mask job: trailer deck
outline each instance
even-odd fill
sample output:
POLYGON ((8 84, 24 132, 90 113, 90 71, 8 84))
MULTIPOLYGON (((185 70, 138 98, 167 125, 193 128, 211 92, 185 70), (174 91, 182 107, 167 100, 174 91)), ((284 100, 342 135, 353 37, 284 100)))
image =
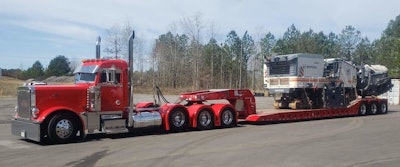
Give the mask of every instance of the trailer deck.
POLYGON ((378 114, 383 114, 387 113, 387 99, 382 99, 371 97, 366 98, 361 98, 354 101, 347 107, 343 108, 316 109, 303 109, 299 110, 287 109, 269 109, 257 110, 257 113, 249 115, 244 121, 252 123, 263 122, 274 122, 291 121, 310 120, 317 119, 330 118, 350 116, 355 116, 359 115, 361 116, 369 114, 371 115, 378 114))

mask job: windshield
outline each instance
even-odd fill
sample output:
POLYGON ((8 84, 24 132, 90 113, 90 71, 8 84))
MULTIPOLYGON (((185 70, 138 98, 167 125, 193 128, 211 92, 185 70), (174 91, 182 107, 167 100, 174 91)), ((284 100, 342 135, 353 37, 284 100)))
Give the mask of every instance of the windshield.
POLYGON ((75 76, 75 81, 76 83, 81 82, 94 82, 95 80, 96 74, 94 73, 76 73, 75 76))

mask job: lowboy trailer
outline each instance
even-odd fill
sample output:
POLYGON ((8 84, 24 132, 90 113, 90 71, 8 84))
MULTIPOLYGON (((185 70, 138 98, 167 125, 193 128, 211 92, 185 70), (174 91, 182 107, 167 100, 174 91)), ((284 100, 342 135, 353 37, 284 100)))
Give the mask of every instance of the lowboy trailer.
MULTIPOLYGON (((238 123, 258 123, 281 122, 285 122, 307 120, 330 118, 352 116, 358 116, 382 114, 386 114, 388 111, 388 100, 375 97, 359 97, 355 100, 351 102, 348 106, 335 108, 315 109, 301 109, 297 110, 289 109, 263 109, 256 111, 256 104, 255 99, 251 91, 246 89, 242 90, 232 90, 228 89, 226 90, 211 90, 187 93, 180 95, 181 99, 185 99, 189 104, 194 103, 200 103, 212 100, 220 100, 222 99, 227 100, 232 107, 238 114, 238 123)), ((217 104, 211 104, 212 106, 217 104)))

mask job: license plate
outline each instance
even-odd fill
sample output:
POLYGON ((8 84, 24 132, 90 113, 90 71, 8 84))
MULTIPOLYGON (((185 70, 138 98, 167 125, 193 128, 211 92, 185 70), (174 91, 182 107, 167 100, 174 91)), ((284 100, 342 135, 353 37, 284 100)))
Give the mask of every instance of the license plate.
POLYGON ((21 131, 20 135, 22 136, 20 137, 24 137, 25 139, 26 135, 25 131, 21 131))

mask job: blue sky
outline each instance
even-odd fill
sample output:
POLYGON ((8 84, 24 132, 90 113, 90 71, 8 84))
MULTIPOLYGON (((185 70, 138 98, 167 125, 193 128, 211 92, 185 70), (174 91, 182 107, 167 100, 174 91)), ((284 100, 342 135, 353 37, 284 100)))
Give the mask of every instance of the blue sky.
POLYGON ((200 12, 205 23, 214 23, 215 32, 220 39, 224 39, 225 35, 231 30, 236 30, 238 34, 243 34, 247 29, 254 38, 259 31, 264 32, 269 31, 278 37, 282 35, 292 23, 301 31, 309 30, 339 33, 347 25, 352 25, 371 40, 379 38, 382 32, 390 21, 400 14, 400 0, 334 0, 207 0, 171 0, 167 1, 159 0, 111 0, 107 1, 89 0, 82 0, 78 1, 68 0, 0 0, 0 68, 6 69, 17 68, 27 69, 38 59, 46 68, 51 59, 59 55, 65 55, 73 63, 79 63, 82 59, 95 57, 95 41, 98 35, 105 36, 105 30, 116 24, 123 24, 129 21, 135 29, 137 36, 143 39, 149 46, 160 35, 172 29, 172 25, 180 22, 183 18, 192 16, 200 12))

